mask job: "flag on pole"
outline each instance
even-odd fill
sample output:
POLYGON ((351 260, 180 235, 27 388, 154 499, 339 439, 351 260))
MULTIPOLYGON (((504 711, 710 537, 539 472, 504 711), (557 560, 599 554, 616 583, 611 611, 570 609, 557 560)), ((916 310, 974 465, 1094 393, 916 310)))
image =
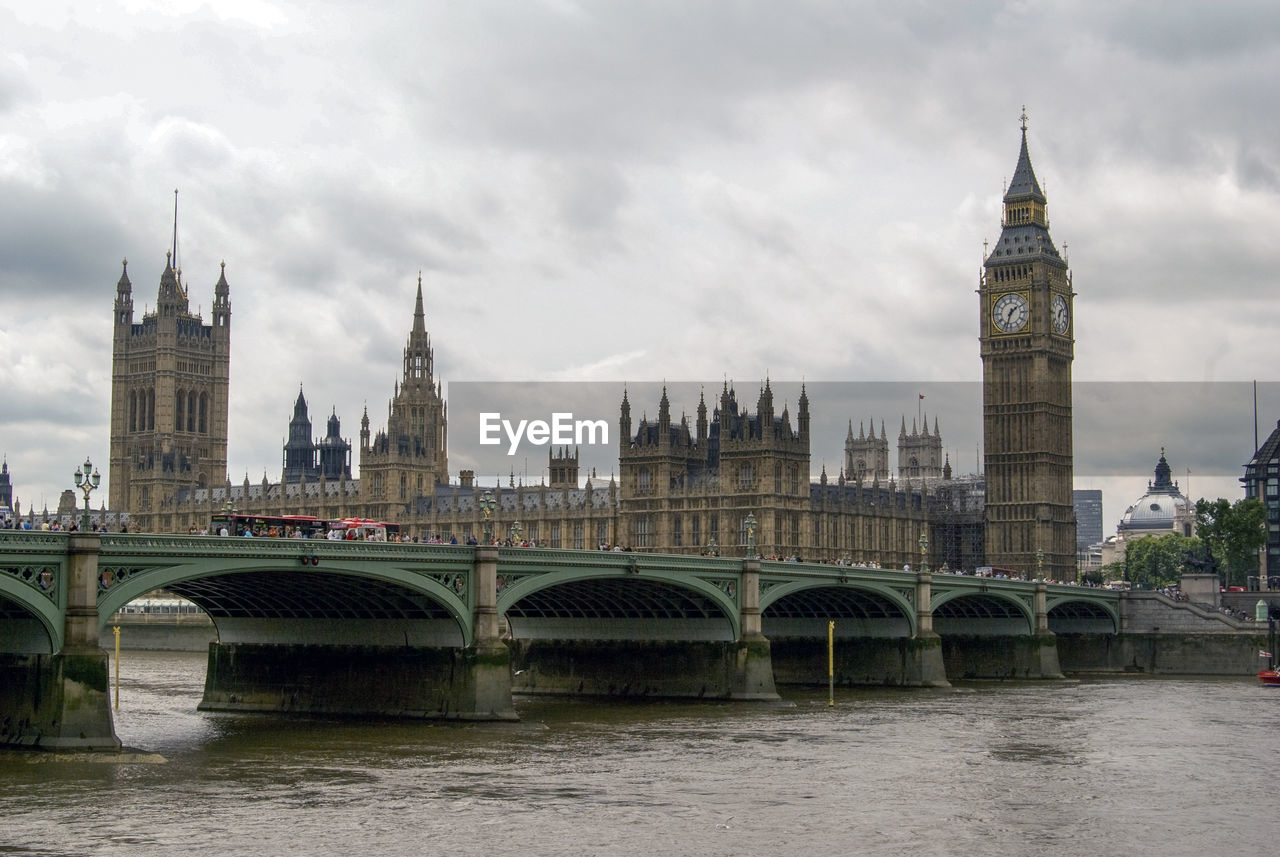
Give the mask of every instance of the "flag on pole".
POLYGON ((1263 650, 1259 650, 1259 657, 1264 658, 1268 658, 1268 659, 1273 657, 1272 653, 1263 650))

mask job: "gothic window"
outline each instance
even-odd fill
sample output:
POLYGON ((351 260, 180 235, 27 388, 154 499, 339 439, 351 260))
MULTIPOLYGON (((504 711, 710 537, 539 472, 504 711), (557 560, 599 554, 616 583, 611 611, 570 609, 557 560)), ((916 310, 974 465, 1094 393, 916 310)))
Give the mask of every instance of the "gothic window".
POLYGON ((529 524, 527 528, 527 536, 531 543, 536 543, 538 540, 538 535, 539 531, 538 524, 535 522, 529 524))
POLYGON ((791 517, 792 537, 792 542, 796 547, 800 547, 800 518, 799 514, 793 513, 791 517))
POLYGON ((175 431, 182 431, 183 427, 186 396, 180 390, 175 397, 175 408, 176 414, 175 427, 175 431))
POLYGON ((781 546, 783 542, 783 527, 782 516, 775 514, 774 519, 774 541, 776 546, 781 546))
POLYGON ((154 431, 155 427, 155 394, 154 387, 146 391, 147 406, 147 431, 154 431))
POLYGON ((708 538, 710 539, 719 540, 719 523, 717 514, 709 515, 708 538))
POLYGON ((643 467, 639 469, 637 476, 637 491, 640 493, 648 493, 651 489, 651 475, 648 467, 643 467))
POLYGON ((193 390, 188 396, 187 403, 187 431, 194 433, 196 431, 197 419, 197 404, 198 400, 196 394, 193 390))
POLYGON ((606 521, 599 521, 597 524, 597 544, 607 544, 608 540, 608 527, 606 521))
POLYGON ((636 521, 636 547, 651 547, 653 538, 652 529, 652 522, 651 517, 647 514, 637 516, 636 521))
POLYGON ((208 397, 206 393, 201 393, 199 400, 199 422, 198 429, 201 434, 208 432, 207 421, 207 411, 208 397))
POLYGON ((800 493, 799 484, 798 468, 794 464, 790 468, 789 478, 790 484, 790 493, 795 494, 800 493))
POLYGON ((584 549, 584 526, 582 521, 575 521, 573 524, 573 548, 579 550, 584 549))
POLYGON ((782 493, 782 465, 776 462, 774 470, 774 493, 782 493))
POLYGON ((402 473, 400 476, 400 498, 401 500, 405 499, 407 491, 407 475, 402 473))
POLYGON ((738 483, 740 489, 749 489, 752 485, 754 481, 754 471, 753 464, 742 464, 739 469, 739 478, 738 483))
POLYGON ((696 546, 701 544, 700 523, 700 516, 694 515, 691 520, 691 543, 696 546))
POLYGON ((672 542, 673 546, 679 547, 683 545, 682 523, 681 519, 678 515, 672 517, 672 542))
POLYGON ((131 391, 129 395, 129 406, 128 429, 132 433, 137 430, 138 402, 137 391, 131 391))
POLYGON ((557 521, 550 524, 550 547, 555 548, 561 548, 561 536, 560 525, 557 521))

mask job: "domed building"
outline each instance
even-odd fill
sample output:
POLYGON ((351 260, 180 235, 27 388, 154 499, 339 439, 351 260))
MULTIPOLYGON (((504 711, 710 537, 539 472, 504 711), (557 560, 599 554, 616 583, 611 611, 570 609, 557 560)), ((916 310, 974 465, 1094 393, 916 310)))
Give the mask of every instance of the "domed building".
POLYGON ((1154 472, 1155 479, 1148 482, 1147 492, 1126 509, 1117 527, 1117 534, 1104 542, 1102 554, 1103 565, 1122 559, 1125 552, 1125 544, 1131 540, 1148 536, 1158 537, 1172 533, 1191 536, 1194 529, 1194 506, 1181 492, 1177 482, 1172 480, 1171 471, 1163 447, 1154 472))
POLYGON ((1118 526, 1118 534, 1131 538, 1146 535, 1164 535, 1174 531, 1185 536, 1191 536, 1194 519, 1194 507, 1180 491, 1177 483, 1171 479, 1171 470, 1162 448, 1160 457, 1155 470, 1155 481, 1149 481, 1147 492, 1126 510, 1118 526))

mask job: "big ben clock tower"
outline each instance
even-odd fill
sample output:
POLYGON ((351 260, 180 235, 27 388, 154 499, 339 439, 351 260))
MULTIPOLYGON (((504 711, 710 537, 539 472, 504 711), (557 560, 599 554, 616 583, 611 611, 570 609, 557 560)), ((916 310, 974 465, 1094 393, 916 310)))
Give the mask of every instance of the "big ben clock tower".
POLYGON ((983 364, 984 463, 986 491, 985 548, 988 564, 1053 579, 1074 580, 1076 573, 1075 518, 1073 508, 1073 461, 1071 369, 1074 347, 1072 279, 1049 234, 1045 195, 1035 176, 1028 153, 1025 110, 1021 118, 1022 141, 1017 165, 1003 200, 1002 232, 984 265, 979 287, 981 356, 983 364))

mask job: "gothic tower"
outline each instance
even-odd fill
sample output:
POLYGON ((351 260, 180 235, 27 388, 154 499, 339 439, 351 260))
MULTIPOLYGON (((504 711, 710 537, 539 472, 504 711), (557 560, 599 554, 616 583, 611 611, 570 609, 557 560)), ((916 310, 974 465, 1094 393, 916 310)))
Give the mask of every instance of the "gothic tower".
POLYGON ((847 478, 870 484, 874 482, 888 483, 889 477, 889 447, 883 419, 879 438, 874 431, 874 418, 868 422, 869 434, 860 422, 858 437, 854 438, 850 419, 845 444, 845 455, 844 472, 847 478))
POLYGON ((1001 236, 985 261, 979 284, 980 343, 983 368, 984 463, 986 482, 985 545, 988 564, 1058 579, 1075 578, 1075 524, 1072 493, 1073 469, 1071 367, 1074 349, 1072 280, 1067 266, 1050 239, 1045 196, 1035 176, 1028 153, 1024 111, 1021 147, 1013 177, 1004 196, 1001 236), (1043 566, 1038 563, 1037 552, 1043 552, 1043 566))
POLYGON ((316 446, 318 457, 318 469, 320 477, 326 480, 337 481, 351 478, 351 443, 341 436, 340 419, 336 416, 336 406, 328 419, 326 436, 316 446))
POLYGON ((440 384, 433 379, 433 353, 426 329, 421 277, 419 277, 413 323, 404 352, 403 376, 388 407, 387 429, 370 438, 367 423, 367 411, 362 421, 360 467, 360 494, 371 517, 393 520, 403 517, 403 511, 418 496, 432 493, 436 485, 448 483, 447 448, 447 409, 440 384))
POLYGON ((931 434, 927 424, 926 413, 918 430, 914 420, 910 435, 906 432, 904 415, 898 442, 898 481, 911 481, 918 484, 920 479, 940 479, 943 471, 943 459, 942 442, 936 416, 934 429, 931 434))
POLYGON ((0 466, 0 509, 12 511, 13 507, 13 503, 12 488, 6 456, 0 466))
POLYGON ((295 404, 293 417, 289 424, 289 435, 283 449, 283 468, 282 481, 286 483, 295 483, 303 481, 312 482, 318 480, 319 470, 316 464, 316 446, 312 437, 312 426, 305 398, 301 389, 295 404))
POLYGON ((112 380, 109 503, 113 510, 130 512, 134 528, 160 532, 172 530, 172 500, 180 491, 226 484, 227 460, 230 321, 231 311, 224 264, 215 287, 211 325, 189 311, 188 294, 171 253, 167 253, 155 309, 134 323, 132 293, 125 260, 115 299, 112 380))

